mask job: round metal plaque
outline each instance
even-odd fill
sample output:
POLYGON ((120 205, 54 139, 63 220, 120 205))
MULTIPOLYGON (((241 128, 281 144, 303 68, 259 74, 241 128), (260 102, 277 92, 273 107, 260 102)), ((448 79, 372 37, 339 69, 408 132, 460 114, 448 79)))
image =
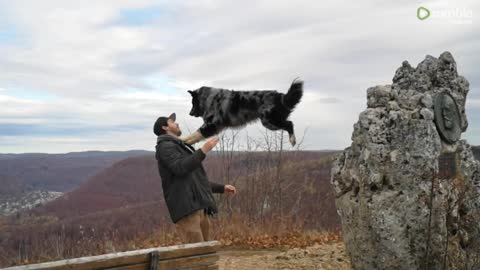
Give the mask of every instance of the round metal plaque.
POLYGON ((459 140, 461 135, 461 116, 457 104, 455 100, 450 93, 446 92, 442 92, 436 95, 434 106, 434 120, 438 131, 443 140, 448 143, 452 144, 459 140))

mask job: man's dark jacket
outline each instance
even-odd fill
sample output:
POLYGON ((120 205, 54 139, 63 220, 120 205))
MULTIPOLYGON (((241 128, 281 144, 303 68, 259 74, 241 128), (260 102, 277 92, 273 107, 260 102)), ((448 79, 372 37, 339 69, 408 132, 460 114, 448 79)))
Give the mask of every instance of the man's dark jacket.
POLYGON ((207 209, 208 214, 214 214, 218 212, 215 200, 212 193, 224 193, 224 186, 213 182, 209 182, 204 168, 202 162, 206 156, 201 149, 195 150, 192 146, 185 144, 178 138, 168 134, 164 134, 157 137, 156 156, 160 177, 161 177, 164 196, 172 221, 175 223, 183 217, 199 209, 207 209))

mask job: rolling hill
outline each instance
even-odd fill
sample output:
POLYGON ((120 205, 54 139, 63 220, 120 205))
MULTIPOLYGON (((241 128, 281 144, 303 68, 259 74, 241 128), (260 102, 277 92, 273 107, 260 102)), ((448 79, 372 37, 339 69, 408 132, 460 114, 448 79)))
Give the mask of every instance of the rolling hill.
MULTIPOLYGON (((163 201, 163 196, 157 164, 155 158, 149 154, 125 159, 117 162, 94 175, 80 186, 47 204, 36 208, 30 212, 34 215, 54 215, 61 219, 81 216, 96 212, 155 201, 163 201)), ((225 161, 220 154, 208 156, 204 163, 210 180, 220 183, 230 183, 240 176, 248 172, 247 167, 251 164, 262 164, 266 167, 273 167, 277 165, 264 153, 255 153, 249 155, 238 153, 231 158, 230 169, 222 166, 225 161), (229 170, 228 177, 224 170, 229 170)), ((331 152, 304 152, 300 164, 328 156, 331 152)), ((284 159, 290 162, 295 160, 291 153, 284 153, 284 159)), ((309 170, 312 168, 305 168, 302 170, 309 170)), ((329 178, 327 174, 322 178, 329 178)))
POLYGON ((163 200, 161 185, 161 180, 158 174, 157 166, 153 157, 150 155, 146 156, 133 157, 122 160, 99 172, 93 176, 79 187, 67 193, 55 200, 43 206, 37 208, 32 211, 32 214, 39 215, 54 215, 61 219, 72 217, 76 217, 104 210, 113 209, 147 202, 163 200))
MULTIPOLYGON (((44 190, 49 191, 64 192, 72 190, 80 185, 85 181, 98 172, 116 162, 129 157, 139 156, 154 153, 145 151, 107 152, 93 151, 81 152, 62 154, 0 154, 0 174, 17 180, 21 186, 33 188, 35 190, 44 190)), ((0 185, 0 193, 2 193, 3 185, 0 185)))

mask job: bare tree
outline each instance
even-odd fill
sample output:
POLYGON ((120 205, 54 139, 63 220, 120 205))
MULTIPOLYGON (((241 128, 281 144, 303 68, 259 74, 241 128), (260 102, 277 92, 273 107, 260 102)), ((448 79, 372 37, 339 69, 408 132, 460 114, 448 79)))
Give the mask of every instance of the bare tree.
POLYGON ((258 197, 256 193, 259 190, 255 187, 258 183, 257 179, 258 171, 258 160, 255 160, 255 153, 260 147, 259 142, 253 138, 249 136, 248 132, 246 132, 246 142, 245 161, 246 171, 245 175, 246 179, 246 191, 248 195, 246 211, 250 220, 254 219, 256 216, 256 210, 258 202, 258 197))
MULTIPOLYGON (((230 129, 229 136, 226 136, 227 132, 223 132, 220 137, 220 143, 219 141, 221 159, 222 161, 222 180, 224 184, 228 182, 234 185, 236 184, 237 178, 232 176, 231 172, 234 158, 234 153, 238 143, 237 138, 241 130, 230 129)), ((225 197, 222 197, 220 201, 221 207, 224 203, 230 214, 233 212, 231 201, 229 196, 225 197)))

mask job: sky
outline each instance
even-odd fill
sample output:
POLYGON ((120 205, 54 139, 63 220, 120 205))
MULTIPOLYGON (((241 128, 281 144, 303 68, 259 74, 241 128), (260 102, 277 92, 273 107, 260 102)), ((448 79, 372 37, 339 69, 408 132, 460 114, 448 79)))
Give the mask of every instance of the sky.
MULTIPOLYGON (((414 67, 428 55, 438 57, 443 51, 450 51, 456 60, 459 73, 471 83, 466 108, 470 128, 461 136, 475 146, 480 143, 480 1, 470 0, 447 1, 437 0, 392 1, 366 0, 229 1, 198 0, 190 1, 110 0, 86 1, 44 0, 40 1, 0 0, 0 153, 22 153, 31 152, 60 153, 91 150, 122 150, 141 149, 154 151, 155 139, 152 129, 155 118, 176 112, 177 120, 184 134, 197 129, 202 123, 201 119, 190 116, 191 102, 188 90, 209 86, 241 90, 266 89, 286 92, 292 80, 298 76, 304 80, 304 97, 291 116, 298 139, 303 136, 302 150, 343 149, 351 144, 353 126, 361 112, 366 109, 366 89, 376 85, 391 84, 396 69, 407 59, 414 67), (417 19, 417 9, 422 6, 431 11, 430 17, 424 20, 417 19)), ((259 138, 265 130, 258 121, 241 132, 259 138)))

